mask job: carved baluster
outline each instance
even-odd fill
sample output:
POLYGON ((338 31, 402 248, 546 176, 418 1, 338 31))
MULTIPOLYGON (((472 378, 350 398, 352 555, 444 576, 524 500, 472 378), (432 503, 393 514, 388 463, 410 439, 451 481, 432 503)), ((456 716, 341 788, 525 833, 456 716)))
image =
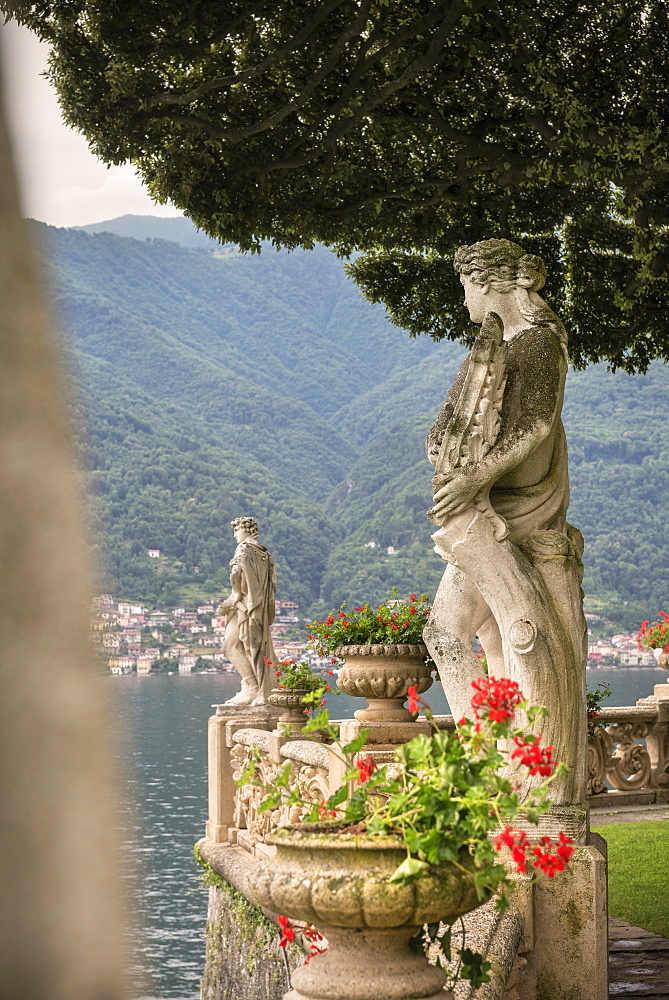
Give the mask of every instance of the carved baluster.
POLYGON ((651 763, 651 774, 650 783, 652 787, 657 789, 669 787, 669 684, 655 685, 654 695, 637 702, 637 706, 647 709, 652 707, 656 710, 657 716, 654 725, 650 728, 646 743, 651 763))
POLYGON ((646 744, 651 764, 651 770, 650 785, 655 788, 669 788, 669 721, 658 721, 650 730, 646 740, 646 744))
POLYGON ((607 778, 607 766, 613 750, 612 740, 605 730, 601 729, 588 738, 588 771, 587 794, 589 796, 604 792, 606 788, 607 778))
POLYGON ((621 790, 638 790, 648 785, 651 773, 651 761, 647 748, 637 741, 647 739, 650 726, 644 722, 627 722, 611 725, 606 729, 613 742, 618 743, 608 763, 608 777, 614 788, 621 790))

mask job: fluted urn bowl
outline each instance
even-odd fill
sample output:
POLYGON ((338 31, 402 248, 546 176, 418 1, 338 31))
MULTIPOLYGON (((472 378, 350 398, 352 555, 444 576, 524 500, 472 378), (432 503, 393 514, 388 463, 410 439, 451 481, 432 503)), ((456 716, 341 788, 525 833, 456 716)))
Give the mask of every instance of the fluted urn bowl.
POLYGON ((404 705, 410 687, 415 687, 420 695, 432 685, 431 668, 426 664, 427 650, 423 644, 363 644, 338 647, 333 651, 335 655, 344 659, 345 663, 338 673, 337 682, 339 688, 348 695, 367 698, 368 707, 355 712, 355 718, 364 723, 385 722, 410 722, 413 717, 404 705))
MULTIPOLYGON (((265 838, 278 849, 275 858, 261 860, 254 871, 252 892, 257 903, 283 916, 313 924, 328 941, 328 950, 291 973, 292 988, 284 1000, 437 1000, 453 1000, 453 995, 444 991, 446 978, 442 968, 429 964, 425 956, 412 950, 411 939, 422 924, 454 919, 480 904, 471 878, 451 862, 428 868, 415 881, 405 885, 389 881, 407 853, 397 837, 368 837, 333 833, 333 824, 306 823, 277 830, 265 838)), ((471 863, 468 853, 459 860, 467 868, 471 863)))
MULTIPOLYGON (((254 871, 253 890, 258 902, 277 913, 318 925, 364 928, 388 928, 408 925, 415 926, 454 918, 475 908, 479 903, 473 879, 449 862, 427 868, 420 877, 408 884, 390 882, 391 877, 408 854, 397 837, 385 836, 370 837, 332 833, 332 824, 305 823, 279 829, 266 836, 266 843, 277 846, 277 856, 260 862, 254 871)), ((461 863, 468 867, 470 860, 466 854, 461 863)))
POLYGON ((302 700, 309 692, 307 688, 273 688, 267 700, 271 705, 283 711, 283 715, 279 716, 278 722, 282 724, 291 724, 295 726, 303 726, 305 722, 306 709, 302 704, 302 700))

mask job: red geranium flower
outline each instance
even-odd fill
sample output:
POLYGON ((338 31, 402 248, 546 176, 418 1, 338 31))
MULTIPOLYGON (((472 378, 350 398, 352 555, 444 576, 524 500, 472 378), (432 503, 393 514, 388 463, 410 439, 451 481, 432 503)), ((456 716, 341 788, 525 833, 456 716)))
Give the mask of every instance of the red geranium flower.
POLYGON ((495 849, 499 851, 505 846, 509 848, 511 852, 513 860, 516 866, 516 871, 520 873, 525 872, 527 863, 526 855, 527 851, 530 846, 524 831, 514 829, 510 827, 505 827, 503 831, 494 838, 494 843, 495 849))
POLYGON ((556 762, 552 760, 553 747, 542 748, 539 744, 539 736, 533 741, 525 742, 520 736, 515 736, 516 749, 511 754, 512 759, 520 759, 520 763, 530 769, 530 775, 539 774, 546 777, 551 774, 556 762))
POLYGON ((359 773, 359 781, 364 784, 376 770, 376 764, 370 756, 356 761, 356 766, 359 773))
POLYGON ((282 936, 279 942, 279 946, 284 948, 295 939, 295 932, 291 924, 291 922, 288 917, 277 915, 277 920, 282 930, 282 936))
POLYGON ((470 701, 476 719, 483 718, 495 723, 501 723, 511 719, 514 713, 515 707, 523 702, 524 698, 517 683, 507 678, 496 679, 493 675, 476 679, 470 683, 476 692, 470 701))

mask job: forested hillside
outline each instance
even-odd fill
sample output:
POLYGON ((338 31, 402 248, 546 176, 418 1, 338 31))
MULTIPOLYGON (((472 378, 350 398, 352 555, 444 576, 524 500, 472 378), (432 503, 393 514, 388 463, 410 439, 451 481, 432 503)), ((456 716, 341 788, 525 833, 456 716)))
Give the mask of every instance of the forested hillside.
MULTIPOLYGON (((364 301, 336 258, 325 250, 244 256, 210 242, 185 221, 126 216, 82 231, 37 226, 78 391, 81 457, 88 481, 101 587, 130 598, 164 602, 226 589, 228 561, 234 548, 228 520, 244 512, 255 515, 277 560, 280 596, 296 598, 304 609, 320 597, 328 603, 382 598, 390 587, 433 592, 444 566, 432 550, 428 520, 431 468, 424 457, 423 439, 465 352, 459 346, 412 339, 386 321, 383 310, 364 301), (145 556, 149 547, 162 549, 160 561, 145 556)), ((601 366, 570 374, 564 413, 571 453, 572 499, 570 518, 586 535, 586 596, 623 618, 643 618, 669 604, 668 459, 664 430, 668 413, 669 368, 655 364, 647 376, 613 375, 601 366)))

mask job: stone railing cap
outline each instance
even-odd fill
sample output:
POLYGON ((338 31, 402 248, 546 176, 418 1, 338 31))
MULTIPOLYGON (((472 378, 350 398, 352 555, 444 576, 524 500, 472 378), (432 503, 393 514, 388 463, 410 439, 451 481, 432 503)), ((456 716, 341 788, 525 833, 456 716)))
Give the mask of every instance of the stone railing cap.
POLYGON ((235 732, 232 741, 249 747, 256 747, 265 751, 269 751, 270 741, 270 735, 268 731, 264 730, 250 729, 240 729, 235 732))
POLYGON ((280 748, 280 755, 285 758, 291 759, 299 763, 307 764, 328 771, 332 754, 327 747, 308 740, 296 740, 292 739, 280 748))

